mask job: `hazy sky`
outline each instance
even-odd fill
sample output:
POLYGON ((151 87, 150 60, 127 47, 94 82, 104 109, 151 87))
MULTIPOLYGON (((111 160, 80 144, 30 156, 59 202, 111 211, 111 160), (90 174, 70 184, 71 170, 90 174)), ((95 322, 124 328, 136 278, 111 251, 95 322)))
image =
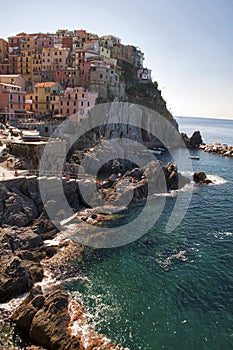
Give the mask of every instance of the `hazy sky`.
POLYGON ((220 117, 233 118, 233 0, 124 0, 109 1, 105 0, 68 0, 64 1, 60 0, 53 1, 45 0, 32 1, 22 0, 5 1, 0 0, 1 10, 0 37, 6 38, 23 31, 27 33, 38 32, 54 32, 58 29, 85 29, 98 35, 111 34, 121 37, 124 44, 132 44, 141 48, 145 53, 146 59, 144 65, 153 70, 153 80, 157 81, 169 108, 174 116, 220 117))

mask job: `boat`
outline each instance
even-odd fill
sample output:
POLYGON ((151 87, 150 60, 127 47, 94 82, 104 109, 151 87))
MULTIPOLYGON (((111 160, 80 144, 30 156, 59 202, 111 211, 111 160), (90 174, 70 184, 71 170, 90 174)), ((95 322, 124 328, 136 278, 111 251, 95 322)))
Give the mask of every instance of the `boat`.
POLYGON ((153 149, 146 149, 148 150, 144 150, 141 152, 146 153, 159 154, 163 153, 161 151, 153 149))
POLYGON ((38 131, 36 130, 23 130, 22 133, 22 138, 24 142, 37 142, 41 140, 41 137, 38 131))
POLYGON ((198 156, 189 156, 190 160, 191 159, 199 160, 201 158, 198 156))

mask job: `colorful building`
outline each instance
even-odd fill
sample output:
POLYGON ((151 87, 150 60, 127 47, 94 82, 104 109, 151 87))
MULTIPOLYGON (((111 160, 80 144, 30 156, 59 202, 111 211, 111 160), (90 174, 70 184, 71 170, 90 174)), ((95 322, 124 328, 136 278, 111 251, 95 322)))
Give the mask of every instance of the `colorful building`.
POLYGON ((81 87, 76 87, 78 88, 67 88, 64 93, 64 94, 65 95, 60 98, 60 102, 59 113, 62 115, 66 116, 70 116, 72 122, 79 122, 88 116, 89 110, 95 106, 95 103, 98 96, 98 93, 92 93, 81 87))
POLYGON ((22 90, 25 90, 25 80, 22 76, 17 74, 18 75, 11 75, 7 74, 9 75, 0 75, 0 83, 13 84, 20 86, 22 90))
POLYGON ((66 48, 57 48, 53 47, 51 48, 44 48, 42 51, 42 71, 57 71, 55 70, 65 69, 67 66, 67 59, 70 54, 70 49, 66 48))
POLYGON ((51 115, 55 113, 56 114, 59 104, 59 98, 63 93, 64 92, 62 87, 59 83, 53 82, 40 82, 42 83, 37 83, 34 87, 33 101, 33 105, 32 109, 35 113, 37 115, 51 115))
POLYGON ((0 62, 1 62, 7 58, 8 58, 8 42, 5 40, 1 38, 0 39, 0 62))
POLYGON ((120 79, 120 75, 119 72, 116 67, 112 66, 109 65, 104 62, 97 61, 93 61, 90 68, 90 90, 96 92, 98 92, 100 98, 104 99, 102 100, 108 99, 112 99, 115 97, 121 97, 120 79))
POLYGON ((143 82, 147 82, 152 80, 151 76, 151 72, 153 72, 149 69, 145 68, 138 68, 137 71, 137 77, 139 81, 143 82))
POLYGON ((26 96, 26 91, 22 90, 21 86, 13 84, 1 83, 0 84, 0 112, 6 115, 6 120, 12 121, 11 120, 16 118, 16 116, 21 115, 26 113, 26 108, 25 104, 26 96))
POLYGON ((18 66, 17 64, 18 70, 18 74, 22 75, 24 78, 26 82, 30 83, 32 79, 31 80, 32 66, 32 60, 31 51, 29 51, 25 49, 26 50, 21 51, 20 55, 18 57, 18 66))

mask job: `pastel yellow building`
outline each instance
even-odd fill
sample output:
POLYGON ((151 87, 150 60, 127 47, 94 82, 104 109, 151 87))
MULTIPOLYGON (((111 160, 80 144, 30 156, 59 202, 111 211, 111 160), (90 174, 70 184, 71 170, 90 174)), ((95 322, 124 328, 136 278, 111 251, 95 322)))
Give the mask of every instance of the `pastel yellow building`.
POLYGON ((62 87, 59 83, 53 82, 40 82, 42 83, 37 83, 34 87, 33 102, 33 106, 32 108, 36 115, 43 115, 54 114, 54 112, 58 109, 59 103, 59 98, 56 96, 62 96, 63 92, 63 88, 62 87))
POLYGON ((33 53, 32 56, 31 78, 32 82, 41 82, 42 74, 42 54, 40 53, 33 53))
POLYGON ((111 50, 107 47, 100 45, 99 46, 99 56, 100 56, 105 59, 110 59, 111 55, 111 50))
POLYGON ((27 51, 31 51, 34 50, 34 36, 30 35, 25 35, 21 37, 20 36, 20 41, 19 45, 20 51, 21 52, 25 50, 27 51))
POLYGON ((30 82, 31 80, 32 64, 31 51, 23 50, 20 54, 17 59, 18 61, 18 74, 22 75, 24 78, 26 82, 30 82))
POLYGON ((62 69, 65 69, 67 66, 67 58, 69 57, 70 53, 70 49, 68 48, 63 48, 59 47, 59 48, 52 47, 50 48, 43 48, 42 55, 42 71, 46 71, 50 70, 54 71, 62 69))

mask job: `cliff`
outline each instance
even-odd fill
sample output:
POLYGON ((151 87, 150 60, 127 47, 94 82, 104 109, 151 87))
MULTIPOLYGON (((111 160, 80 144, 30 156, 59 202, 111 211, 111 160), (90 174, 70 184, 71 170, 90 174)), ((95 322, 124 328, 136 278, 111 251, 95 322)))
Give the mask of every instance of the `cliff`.
POLYGON ((159 113, 172 123, 178 130, 178 125, 171 113, 167 110, 166 102, 163 98, 161 92, 158 88, 158 82, 146 81, 145 82, 137 80, 137 69, 128 63, 123 61, 119 63, 122 69, 121 79, 125 82, 125 101, 132 103, 138 104, 152 109, 159 113))

